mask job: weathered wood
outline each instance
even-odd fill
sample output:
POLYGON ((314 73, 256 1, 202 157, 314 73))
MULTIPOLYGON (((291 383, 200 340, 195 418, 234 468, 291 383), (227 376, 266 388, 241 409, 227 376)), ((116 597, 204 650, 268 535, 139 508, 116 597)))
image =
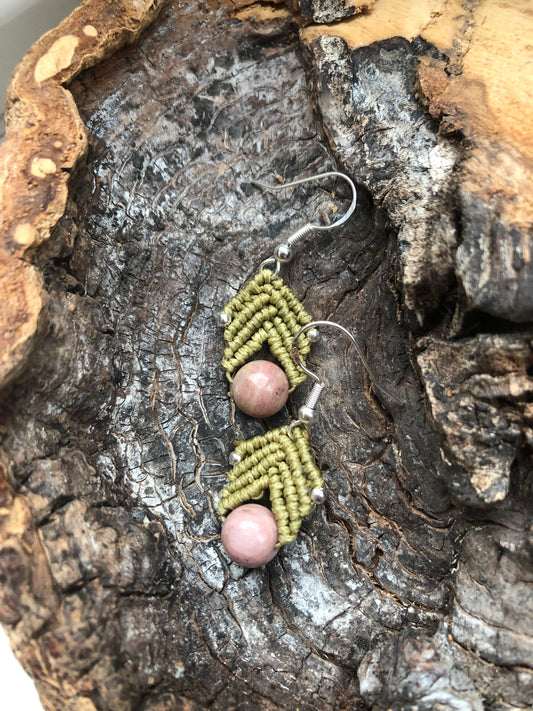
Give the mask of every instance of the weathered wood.
POLYGON ((289 0, 288 4, 291 8, 299 13, 301 17, 312 21, 316 23, 330 23, 360 13, 367 12, 374 6, 375 0, 363 0, 363 2, 353 2, 350 0, 289 0))
POLYGON ((528 1, 474 3, 471 8, 456 0, 439 3, 437 8, 426 2, 406 4, 399 0, 381 0, 371 13, 324 28, 315 26, 304 29, 302 35, 324 71, 336 75, 336 81, 325 82, 325 96, 320 104, 337 151, 361 175, 377 200, 388 207, 390 216, 399 231, 405 302, 421 318, 421 307, 435 308, 450 290, 450 280, 456 279, 464 292, 467 311, 477 310, 512 321, 529 322, 533 319, 533 280, 529 241, 532 220, 533 100, 524 90, 530 57, 531 14, 528 1), (419 127, 426 137, 425 150, 412 150, 420 142, 419 127), (404 41, 393 47, 395 36, 415 42, 413 46, 404 41), (354 94, 352 101, 346 101, 352 81, 354 94), (421 109, 420 99, 428 105, 429 115, 421 109), (361 140, 355 140, 354 126, 359 127, 361 140), (400 104, 389 101, 396 90, 400 104), (431 44, 415 46, 420 39, 431 44), (370 139, 373 150, 364 149, 370 139))
MULTIPOLYGON (((158 3, 125 3, 119 8, 93 0, 32 49, 12 83, 9 134, 2 149, 3 261, 11 296, 0 308, 4 341, 0 527, 0 616, 19 658, 35 679, 46 709, 262 709, 527 709, 533 702, 531 485, 532 353, 531 195, 523 192, 532 180, 527 96, 518 95, 529 19, 524 4, 427 2, 405 12, 405 2, 378 0, 365 14, 320 28, 279 5, 170 2, 141 38, 88 71, 78 72, 136 36, 158 8, 158 3), (235 411, 228 399, 216 313, 284 237, 309 219, 331 221, 349 202, 342 183, 307 184, 286 194, 262 192, 249 181, 306 176, 338 165, 360 185, 357 215, 337 233, 311 237, 288 267, 284 277, 315 318, 332 318, 353 330, 381 379, 399 392, 405 405, 379 401, 348 343, 330 334, 314 347, 313 364, 329 381, 309 432, 328 487, 328 501, 305 521, 300 536, 265 569, 244 572, 228 562, 220 547, 216 504, 233 438, 257 434, 294 416, 308 386, 297 389, 287 411, 267 422, 256 422, 235 411), (499 26, 516 28, 510 81, 492 85, 505 47, 488 63, 487 43, 499 26), (51 73, 43 90, 36 87, 35 68, 51 73), (64 41, 83 35, 98 46, 64 41), (43 148, 61 140, 53 157, 43 148)), ((325 12, 347 3, 299 3, 325 12)))
POLYGON ((0 284, 3 297, 0 314, 2 326, 0 346, 0 386, 7 385, 20 371, 40 332, 39 326, 43 315, 43 297, 41 275, 26 259, 47 239, 65 208, 67 197, 67 183, 73 167, 86 150, 87 135, 71 96, 62 86, 85 68, 97 62, 128 41, 134 41, 159 10, 162 0, 131 3, 126 0, 115 4, 92 2, 73 13, 54 31, 48 33, 36 42, 16 69, 8 90, 6 110, 6 139, 0 148, 0 227, 2 238, 0 249, 0 284))

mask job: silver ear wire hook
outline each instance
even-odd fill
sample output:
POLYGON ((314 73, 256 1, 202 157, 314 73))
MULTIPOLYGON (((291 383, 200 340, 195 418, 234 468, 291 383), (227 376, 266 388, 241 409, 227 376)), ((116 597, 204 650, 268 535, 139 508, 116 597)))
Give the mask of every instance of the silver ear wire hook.
POLYGON ((404 404, 404 400, 382 385, 381 386, 373 370, 370 366, 359 345, 351 332, 343 326, 335 322, 324 320, 318 320, 309 323, 302 327, 294 337, 292 345, 292 357, 301 370, 315 381, 312 389, 304 404, 298 409, 298 420, 296 420, 289 425, 289 431, 296 425, 302 423, 307 423, 313 419, 316 406, 319 397, 326 384, 314 373, 303 364, 300 358, 298 347, 298 340, 302 334, 318 326, 331 326, 343 332, 350 340, 354 346, 359 357, 374 385, 377 389, 400 405, 404 404))
POLYGON ((337 228, 344 224, 354 212, 357 202, 357 192, 353 181, 345 174, 335 171, 331 171, 319 174, 287 183, 276 185, 265 184, 255 180, 249 181, 253 184, 263 189, 272 190, 281 190, 320 179, 330 177, 338 177, 344 180, 350 185, 352 192, 352 201, 350 206, 345 214, 334 222, 328 225, 320 225, 309 223, 300 228, 290 236, 285 243, 280 244, 276 247, 274 257, 267 259, 263 264, 275 260, 278 266, 279 272, 279 263, 289 262, 292 257, 292 247, 296 245, 301 239, 309 234, 314 230, 325 231, 337 228))

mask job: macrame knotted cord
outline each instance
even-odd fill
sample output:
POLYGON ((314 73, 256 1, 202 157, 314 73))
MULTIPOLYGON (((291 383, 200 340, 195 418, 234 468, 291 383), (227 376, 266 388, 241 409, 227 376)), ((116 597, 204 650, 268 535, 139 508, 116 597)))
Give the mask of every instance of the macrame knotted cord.
MULTIPOLYGON (((292 341, 301 327, 312 321, 311 317, 294 294, 284 282, 269 269, 263 269, 229 301, 222 312, 231 318, 224 330, 226 346, 222 363, 230 383, 233 379, 233 373, 247 361, 266 344, 285 372, 289 381, 291 391, 306 379, 306 375, 295 363, 291 355, 292 341)), ((298 340, 298 346, 301 362, 305 364, 305 360, 310 351, 310 341, 305 333, 298 340)))
POLYGON ((274 429, 248 440, 237 440, 234 451, 241 458, 228 473, 229 484, 222 491, 218 512, 223 517, 232 510, 248 501, 261 498, 268 488, 272 511, 276 519, 279 534, 278 545, 280 546, 296 539, 303 517, 311 512, 313 505, 311 491, 322 487, 324 482, 320 471, 315 463, 310 450, 308 433, 305 426, 298 425, 291 428, 290 434, 287 426, 274 429))

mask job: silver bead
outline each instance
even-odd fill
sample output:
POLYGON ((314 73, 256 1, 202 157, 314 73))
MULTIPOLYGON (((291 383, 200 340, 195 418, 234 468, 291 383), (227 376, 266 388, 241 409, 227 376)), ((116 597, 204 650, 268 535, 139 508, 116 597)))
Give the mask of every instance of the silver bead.
POLYGON ((282 262, 288 262, 292 257, 292 251, 289 245, 282 243, 277 246, 275 250, 275 256, 277 261, 282 262))
POLYGON ((236 464, 241 461, 241 456, 236 453, 234 451, 230 453, 228 460, 230 465, 232 466, 236 464))
POLYGON ((311 492, 311 498, 314 503, 320 504, 324 503, 325 499, 325 494, 324 489, 320 487, 321 488, 313 488, 311 492))
POLYGON ((319 332, 317 328, 310 328, 306 333, 307 337, 310 342, 314 342, 318 341, 320 336, 319 332))
POLYGON ((219 326, 225 327, 226 326, 231 322, 231 318, 227 313, 223 312, 221 312, 218 317, 218 322, 219 326))
POLYGON ((298 413, 298 418, 300 421, 305 423, 313 420, 315 415, 315 410, 305 405, 304 405, 299 408, 298 413))

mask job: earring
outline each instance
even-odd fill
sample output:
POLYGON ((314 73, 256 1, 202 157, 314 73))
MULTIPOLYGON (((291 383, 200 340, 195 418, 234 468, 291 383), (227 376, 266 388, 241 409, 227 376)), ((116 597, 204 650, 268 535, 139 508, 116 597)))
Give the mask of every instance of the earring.
MULTIPOLYGON (((280 185, 268 185, 254 181, 255 185, 267 190, 280 190, 327 177, 339 177, 349 183, 352 193, 352 201, 346 213, 330 225, 305 224, 275 249, 274 255, 261 263, 258 274, 227 303, 220 315, 219 322, 224 328, 225 350, 222 362, 230 385, 230 393, 237 407, 247 414, 258 417, 270 416, 282 408, 290 392, 305 380, 307 374, 302 367, 310 350, 310 343, 317 338, 316 329, 305 328, 313 319, 279 275, 282 266, 292 258, 293 250, 300 240, 314 231, 325 231, 339 227, 347 221, 355 210, 357 199, 355 186, 349 176, 332 171, 280 185), (248 360, 267 345, 280 365, 264 360, 248 360), (292 355, 295 348, 297 355, 296 362, 292 355)), ((222 535, 223 544, 234 560, 248 567, 263 565, 273 558, 279 546, 296 538, 303 517, 310 512, 314 501, 323 498, 322 476, 312 457, 306 428, 295 422, 288 428, 278 428, 247 441, 235 442, 235 450, 230 456, 230 484, 224 489, 218 510, 222 518, 238 507, 236 514, 224 524, 222 535), (260 498, 267 487, 270 493, 271 509, 244 502, 260 498), (245 538, 249 553, 238 554, 232 542, 245 538), (245 525, 254 527, 255 534, 250 528, 243 533, 245 525)))
MULTIPOLYGON (((268 185, 255 181, 251 182, 264 189, 280 190, 327 177, 339 177, 349 183, 352 193, 352 202, 347 212, 333 223, 328 225, 306 224, 290 236, 286 242, 278 245, 273 256, 263 261, 256 276, 228 302, 220 314, 219 322, 224 328, 225 349, 222 364, 226 371, 226 376, 230 384, 230 392, 237 407, 248 415, 262 417, 273 415, 283 407, 290 392, 305 380, 306 374, 291 358, 292 341, 297 331, 313 319, 279 275, 281 267, 292 258, 294 248, 300 240, 314 231, 325 231, 337 228, 346 222, 355 210, 357 199, 356 189, 351 179, 342 173, 331 171, 281 185, 268 185), (249 360, 265 346, 269 347, 271 353, 280 365, 264 360, 249 360)), ((297 343, 299 360, 304 363, 317 332, 303 333, 297 343)))
POLYGON ((230 558, 244 567, 252 568, 264 565, 274 558, 281 546, 296 539, 303 518, 311 512, 313 505, 324 501, 323 479, 310 451, 307 425, 314 419, 316 404, 325 386, 324 382, 301 361, 298 340, 308 330, 325 326, 334 327, 348 336, 376 388, 387 397, 399 403, 404 402, 387 388, 379 384, 354 336, 344 327, 334 322, 318 320, 307 323, 296 333, 292 342, 291 353, 296 365, 315 382, 304 404, 298 409, 298 418, 286 426, 277 428, 248 440, 237 441, 230 459, 233 466, 228 475, 229 483, 222 492, 218 512, 223 518, 231 511, 224 522, 221 535, 222 544, 230 558), (261 505, 247 502, 261 498, 269 490, 271 510, 261 505))

